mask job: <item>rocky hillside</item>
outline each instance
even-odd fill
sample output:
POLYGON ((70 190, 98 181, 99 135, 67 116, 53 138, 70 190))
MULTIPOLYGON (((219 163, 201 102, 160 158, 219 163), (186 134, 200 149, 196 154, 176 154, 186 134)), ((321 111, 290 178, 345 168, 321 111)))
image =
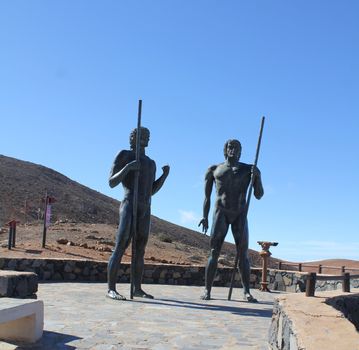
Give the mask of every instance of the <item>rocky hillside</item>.
MULTIPOLYGON (((0 155, 0 227, 11 219, 16 219, 23 223, 37 221, 39 215, 43 209, 42 199, 46 192, 58 200, 53 206, 53 212, 52 221, 59 221, 95 224, 116 224, 118 220, 118 211, 119 205, 118 201, 82 185, 53 170, 43 166, 0 155)), ((171 223, 156 217, 152 216, 151 235, 162 242, 179 242, 183 250, 187 250, 189 255, 193 249, 199 249, 207 254, 209 247, 209 237, 200 233, 171 223)), ((235 248, 233 244, 225 243, 222 251, 232 262, 235 254, 235 248)), ((250 250, 249 254, 252 265, 260 266, 261 260, 258 253, 250 250)))
POLYGON ((117 219, 119 202, 98 192, 84 186, 49 168, 28 162, 0 155, 0 222, 3 223, 8 220, 14 218, 22 222, 30 222, 38 219, 38 216, 43 209, 44 205, 42 201, 46 192, 57 200, 56 205, 53 206, 53 220, 64 220, 91 223, 115 223, 117 219))

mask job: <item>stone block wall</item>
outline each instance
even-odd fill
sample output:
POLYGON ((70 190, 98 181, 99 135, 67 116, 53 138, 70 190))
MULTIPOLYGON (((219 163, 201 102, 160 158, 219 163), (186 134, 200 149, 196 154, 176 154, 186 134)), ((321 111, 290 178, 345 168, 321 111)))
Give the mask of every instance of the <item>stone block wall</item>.
POLYGON ((274 303, 271 324, 269 331, 269 348, 272 350, 298 350, 297 337, 295 333, 291 318, 287 314, 282 304, 278 300, 274 303))
POLYGON ((31 272, 24 272, 10 271, 0 270, 0 297, 16 297, 18 298, 33 297, 37 291, 38 287, 38 278, 36 274, 31 272))
MULTIPOLYGON (((270 269, 268 272, 268 280, 269 284, 268 286, 270 290, 275 290, 289 292, 305 292, 306 285, 307 273, 305 272, 298 272, 270 269)), ((317 281, 315 291, 321 291, 342 290, 342 281, 317 281)), ((355 288, 359 288, 359 279, 350 279, 350 285, 351 289, 355 288)))
MULTIPOLYGON (((39 281, 94 281, 103 282, 107 281, 107 262, 75 260, 47 259, 22 259, 0 258, 0 270, 10 270, 34 272, 38 275, 39 281)), ((146 264, 143 279, 144 283, 179 285, 195 285, 199 286, 204 285, 205 266, 189 266, 166 264, 146 264)), ((290 292, 305 292, 306 273, 268 269, 268 275, 269 289, 290 292)), ((219 268, 214 281, 214 286, 229 286, 232 272, 232 268, 219 268)), ((341 289, 341 281, 318 281, 316 290, 324 290, 341 289)), ((130 280, 130 264, 125 263, 120 265, 118 282, 128 283, 130 280)), ((251 288, 259 288, 261 279, 261 268, 251 268, 250 282, 251 288)), ((238 272, 236 278, 235 287, 241 287, 240 277, 238 272)), ((352 287, 359 287, 359 280, 351 280, 352 287)))
MULTIPOLYGON (((40 281, 94 281, 105 282, 107 279, 107 263, 98 261, 69 260, 55 259, 22 259, 0 258, 0 269, 33 272, 37 274, 40 281)), ((204 285, 205 266, 189 266, 166 264, 146 264, 143 279, 143 283, 148 283, 178 285, 204 285)), ((214 281, 214 286, 229 286, 232 272, 232 268, 219 268, 214 281)), ((118 282, 126 283, 130 282, 130 264, 124 263, 120 265, 118 282)), ((254 267, 251 271, 251 287, 258 287, 261 276, 261 269, 254 267)), ((239 274, 237 272, 235 287, 241 287, 239 274)))
MULTIPOLYGON (((326 304, 330 305, 341 312, 342 312, 345 317, 353 324, 358 332, 359 332, 359 294, 352 295, 342 295, 327 299, 326 304)), ((358 342, 358 348, 359 346, 359 340, 358 342)), ((359 339, 359 333, 358 337, 359 339)))

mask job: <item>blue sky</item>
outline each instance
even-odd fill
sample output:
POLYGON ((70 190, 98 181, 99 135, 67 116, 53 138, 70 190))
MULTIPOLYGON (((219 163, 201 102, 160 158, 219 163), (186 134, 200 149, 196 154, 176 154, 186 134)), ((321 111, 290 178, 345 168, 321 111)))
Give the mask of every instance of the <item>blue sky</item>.
MULTIPOLYGON (((260 201, 252 199, 249 213, 250 248, 259 250, 256 240, 278 241, 279 245, 271 250, 274 256, 294 261, 307 261, 328 258, 359 259, 358 225, 359 171, 358 159, 359 99, 359 2, 353 1, 98 1, 0 1, 0 112, 1 124, 0 153, 48 166, 85 185, 117 199, 122 197, 122 188, 110 189, 108 185, 109 170, 117 151, 128 148, 128 134, 136 125, 138 98, 143 100, 143 124, 152 131, 148 153, 157 163, 159 176, 161 166, 168 163, 172 168, 164 188, 153 199, 153 215, 196 230, 202 213, 204 173, 209 166, 223 161, 223 145, 228 138, 238 138, 242 143, 242 162, 253 163, 261 116, 267 116, 258 166, 262 173, 265 195, 260 201)), ((229 231, 226 239, 233 241, 229 231)))

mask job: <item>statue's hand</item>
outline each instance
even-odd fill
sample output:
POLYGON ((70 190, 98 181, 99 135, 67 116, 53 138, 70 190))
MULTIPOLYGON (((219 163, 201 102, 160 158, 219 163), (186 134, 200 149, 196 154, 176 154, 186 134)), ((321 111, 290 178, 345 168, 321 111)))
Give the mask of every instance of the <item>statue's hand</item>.
POLYGON ((163 174, 166 176, 168 175, 170 170, 170 166, 168 165, 166 165, 162 167, 163 174))
POLYGON ((206 234, 208 229, 208 220, 207 218, 203 218, 199 223, 198 226, 201 226, 202 224, 202 232, 206 234))
POLYGON ((125 166, 127 167, 129 171, 135 171, 140 170, 140 161, 135 160, 133 161, 132 161, 125 166))

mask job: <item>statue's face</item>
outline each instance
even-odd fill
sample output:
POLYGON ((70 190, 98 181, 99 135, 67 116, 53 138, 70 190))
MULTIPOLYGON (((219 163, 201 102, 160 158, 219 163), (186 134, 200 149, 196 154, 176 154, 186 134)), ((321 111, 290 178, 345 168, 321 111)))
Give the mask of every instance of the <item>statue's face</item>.
MULTIPOLYGON (((140 147, 144 148, 148 146, 150 135, 150 133, 148 129, 146 128, 141 128, 141 134, 140 147)), ((134 129, 130 135, 130 145, 133 150, 136 148, 136 134, 134 129)))
POLYGON ((241 150, 238 144, 233 142, 234 143, 229 142, 226 149, 227 153, 227 158, 234 159, 238 160, 239 159, 241 154, 241 150))
POLYGON ((149 142, 150 135, 148 131, 146 129, 142 129, 141 132, 141 142, 140 140, 141 147, 147 147, 149 142))

